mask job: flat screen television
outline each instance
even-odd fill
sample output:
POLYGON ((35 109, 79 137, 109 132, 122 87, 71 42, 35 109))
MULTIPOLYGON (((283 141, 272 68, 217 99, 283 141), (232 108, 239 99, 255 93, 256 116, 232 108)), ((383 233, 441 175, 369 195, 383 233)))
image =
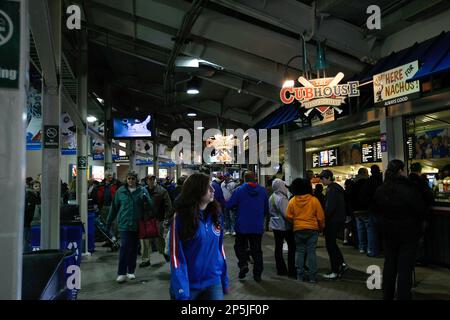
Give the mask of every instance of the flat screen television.
POLYGON ((317 153, 313 153, 312 156, 313 168, 322 167, 326 167, 337 166, 338 164, 338 149, 326 149, 328 150, 323 150, 317 153))
POLYGON ((125 116, 117 115, 113 116, 113 139, 131 139, 148 138, 152 137, 152 115, 148 114, 143 115, 135 116, 125 116))

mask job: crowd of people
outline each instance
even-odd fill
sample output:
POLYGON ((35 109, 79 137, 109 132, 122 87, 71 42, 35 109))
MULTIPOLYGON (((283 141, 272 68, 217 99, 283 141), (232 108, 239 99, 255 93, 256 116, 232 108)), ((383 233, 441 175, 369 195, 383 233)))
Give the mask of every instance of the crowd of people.
MULTIPOLYGON (((371 176, 366 168, 361 168, 356 177, 345 182, 345 189, 336 183, 332 170, 323 170, 318 177, 321 182, 313 187, 311 183, 312 172, 307 172, 306 178, 297 178, 288 186, 282 179, 274 178, 266 189, 258 183, 254 172, 246 171, 236 182, 229 173, 212 177, 202 172, 180 177, 175 185, 169 178, 162 182, 152 175, 140 180, 135 172, 128 173, 125 184, 119 185, 108 172, 101 184, 89 183, 89 196, 96 205, 107 226, 120 240, 117 283, 135 279, 135 269, 139 252, 141 256, 140 268, 150 267, 150 255, 153 250, 162 254, 171 267, 170 293, 171 299, 221 299, 229 290, 226 256, 223 243, 226 235, 234 236, 234 252, 238 261, 239 279, 244 280, 250 271, 249 262, 253 264, 252 274, 254 281, 261 282, 264 268, 262 237, 267 228, 274 233, 276 274, 311 283, 318 282, 316 251, 319 235, 323 232, 330 263, 330 272, 322 276, 329 281, 342 277, 349 267, 337 243, 337 238, 343 238, 343 245, 351 245, 370 257, 376 257, 383 253, 385 258, 383 273, 383 293, 385 299, 394 299, 396 290, 398 299, 411 299, 412 274, 419 249, 419 241, 423 234, 423 224, 434 197, 418 166, 413 164, 409 178, 402 160, 392 160, 387 167, 384 179, 378 166, 371 166, 371 176), (159 231, 157 238, 139 239, 139 220, 157 218, 159 231), (283 255, 283 243, 287 244, 287 264, 283 255)), ((39 202, 39 182, 27 180, 25 234, 29 234, 30 225, 39 202)))

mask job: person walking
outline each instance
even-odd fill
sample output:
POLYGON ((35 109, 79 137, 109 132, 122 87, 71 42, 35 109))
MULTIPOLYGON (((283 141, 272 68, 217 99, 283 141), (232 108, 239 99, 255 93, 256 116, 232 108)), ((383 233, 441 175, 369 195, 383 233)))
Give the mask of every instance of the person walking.
POLYGON ((286 217, 286 211, 288 204, 288 191, 285 182, 282 180, 277 178, 272 181, 272 188, 273 192, 269 199, 269 205, 270 219, 269 226, 273 231, 275 242, 275 257, 277 274, 282 276, 287 275, 293 278, 297 278, 297 271, 295 265, 295 244, 294 233, 292 227, 292 221, 288 221, 286 217), (288 268, 286 265, 283 255, 283 246, 285 240, 288 246, 288 268))
POLYGON ((395 296, 396 287, 398 300, 408 300, 412 299, 411 289, 413 283, 412 276, 416 259, 418 245, 422 232, 422 226, 427 210, 426 204, 416 184, 408 178, 403 161, 395 159, 389 162, 385 175, 385 181, 376 191, 370 210, 375 214, 379 216, 380 220, 385 247, 384 253, 385 257, 383 272, 383 300, 393 300, 395 296))
MULTIPOLYGON (((36 211, 39 211, 41 202, 40 187, 40 182, 35 180, 30 183, 31 187, 26 187, 25 200, 25 212, 24 221, 23 244, 23 252, 29 252, 32 250, 30 237, 31 231, 31 224, 35 216, 36 211)), ((40 216, 35 218, 39 218, 40 222, 40 216)))
POLYGON ((331 272, 323 276, 330 280, 339 278, 348 268, 348 265, 345 263, 344 258, 336 242, 339 230, 343 229, 345 221, 346 211, 344 195, 344 191, 342 187, 334 181, 333 173, 328 169, 322 171, 319 177, 323 185, 327 187, 327 191, 325 203, 325 227, 324 231, 325 237, 326 247, 330 260, 331 268, 331 272))
POLYGON ((375 256, 374 247, 374 229, 370 222, 368 209, 369 203, 364 197, 364 190, 369 179, 368 170, 362 166, 358 171, 352 193, 351 198, 353 213, 355 217, 358 235, 358 247, 360 253, 367 253, 368 256, 375 256))
POLYGON ((127 183, 118 189, 112 202, 107 220, 108 229, 110 229, 112 222, 117 219, 117 223, 120 234, 121 244, 119 256, 118 271, 118 276, 116 280, 119 283, 125 282, 127 279, 132 280, 136 278, 134 274, 136 265, 138 242, 138 226, 139 220, 149 217, 149 212, 145 212, 147 207, 150 212, 153 202, 145 188, 137 185, 138 175, 132 171, 127 174, 127 183))
MULTIPOLYGON (((109 213, 112 202, 117 191, 119 187, 113 183, 113 175, 109 172, 107 172, 104 179, 98 188, 96 195, 96 199, 101 221, 106 222, 107 217, 109 213)), ((117 239, 118 234, 117 225, 118 224, 114 223, 113 227, 114 231, 113 234, 117 239)), ((110 241, 106 241, 102 246, 106 247, 110 247, 111 245, 110 241)))
POLYGON ((289 202, 286 212, 286 219, 293 223, 293 228, 295 237, 297 269, 297 279, 301 281, 309 281, 311 284, 317 282, 317 272, 316 249, 319 231, 324 230, 325 218, 322 206, 317 198, 311 195, 312 191, 311 183, 306 179, 297 178, 291 184, 290 189, 294 196, 289 202), (308 274, 305 273, 305 252, 307 257, 308 274))
POLYGON ((223 295, 229 291, 226 258, 223 243, 223 236, 222 219, 219 205, 214 199, 214 189, 211 185, 209 176, 201 173, 194 173, 184 182, 180 198, 175 209, 175 214, 170 227, 170 242, 169 247, 171 260, 170 295, 173 300, 223 300, 223 295))
POLYGON ((224 206, 229 209, 237 207, 235 230, 236 234, 234 249, 238 259, 239 275, 239 279, 244 279, 249 270, 248 266, 249 254, 247 250, 247 245, 249 242, 250 251, 254 261, 253 268, 253 277, 256 282, 260 282, 263 269, 263 254, 261 246, 262 236, 264 232, 264 217, 269 213, 268 204, 268 198, 265 188, 256 183, 255 174, 251 171, 246 171, 244 178, 244 184, 234 191, 230 199, 224 206))
POLYGON ((158 252, 164 256, 166 262, 169 262, 169 256, 165 254, 164 247, 165 249, 165 237, 166 235, 165 224, 172 214, 172 204, 167 190, 163 187, 157 184, 157 180, 156 176, 150 176, 146 178, 146 189, 153 201, 153 217, 158 219, 159 234, 158 238, 148 239, 141 239, 141 246, 142 250, 140 268, 151 266, 150 259, 150 252, 152 251, 151 244, 152 241, 156 241, 156 245, 158 252))
MULTIPOLYGON (((236 183, 231 179, 231 174, 229 173, 225 173, 224 176, 224 181, 222 182, 221 187, 223 194, 224 200, 225 202, 229 200, 236 187, 236 183)), ((235 216, 234 211, 235 210, 231 209, 224 208, 224 217, 225 235, 229 234, 234 235, 236 234, 234 229, 235 221, 235 216)))

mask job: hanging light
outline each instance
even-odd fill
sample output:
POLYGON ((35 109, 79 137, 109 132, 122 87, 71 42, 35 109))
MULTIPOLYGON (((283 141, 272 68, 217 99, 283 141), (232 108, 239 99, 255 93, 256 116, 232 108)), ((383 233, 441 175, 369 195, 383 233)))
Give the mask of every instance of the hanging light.
POLYGON ((197 114, 193 112, 191 112, 187 113, 187 116, 190 117, 196 117, 197 115, 197 114))
POLYGON ((194 95, 199 94, 200 90, 199 92, 200 85, 199 80, 196 78, 194 78, 189 81, 188 80, 187 86, 187 90, 186 92, 191 95, 194 95))

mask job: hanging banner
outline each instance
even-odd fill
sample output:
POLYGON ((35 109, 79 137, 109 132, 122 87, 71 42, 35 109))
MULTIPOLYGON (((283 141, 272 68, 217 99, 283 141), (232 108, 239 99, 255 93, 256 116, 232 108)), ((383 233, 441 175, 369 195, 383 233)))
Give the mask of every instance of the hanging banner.
POLYGON ((311 79, 307 79, 302 76, 298 78, 298 82, 304 86, 302 87, 285 87, 280 90, 280 99, 283 104, 290 104, 296 100, 300 102, 301 106, 306 109, 305 115, 308 117, 314 109, 318 110, 321 114, 325 114, 328 110, 333 109, 340 114, 344 111, 338 107, 344 103, 347 97, 355 97, 360 95, 359 86, 359 81, 351 81, 345 84, 338 84, 344 77, 344 73, 340 72, 335 77, 311 79))
POLYGON ((419 69, 417 60, 412 62, 373 76, 374 103, 381 106, 386 106, 401 103, 419 97, 420 93, 420 84, 419 80, 410 82, 405 82, 414 76, 419 69))
POLYGON ((0 87, 7 88, 18 88, 19 84, 20 48, 20 2, 14 1, 0 1, 0 87))
MULTIPOLYGON (((102 140, 95 138, 97 137, 91 137, 91 154, 93 158, 93 160, 104 160, 105 156, 104 154, 105 150, 105 145, 102 140)), ((99 124, 93 126, 94 130, 98 132, 99 134, 104 136, 104 123, 97 123, 99 124)))
POLYGON ((77 150, 76 133, 76 127, 70 117, 68 113, 64 112, 61 116, 60 126, 61 130, 61 155, 76 155, 77 150))
POLYGON ((30 88, 28 92, 27 103, 27 117, 26 140, 26 150, 30 151, 33 150, 42 150, 42 98, 41 85, 40 80, 34 84, 30 85, 30 88))

